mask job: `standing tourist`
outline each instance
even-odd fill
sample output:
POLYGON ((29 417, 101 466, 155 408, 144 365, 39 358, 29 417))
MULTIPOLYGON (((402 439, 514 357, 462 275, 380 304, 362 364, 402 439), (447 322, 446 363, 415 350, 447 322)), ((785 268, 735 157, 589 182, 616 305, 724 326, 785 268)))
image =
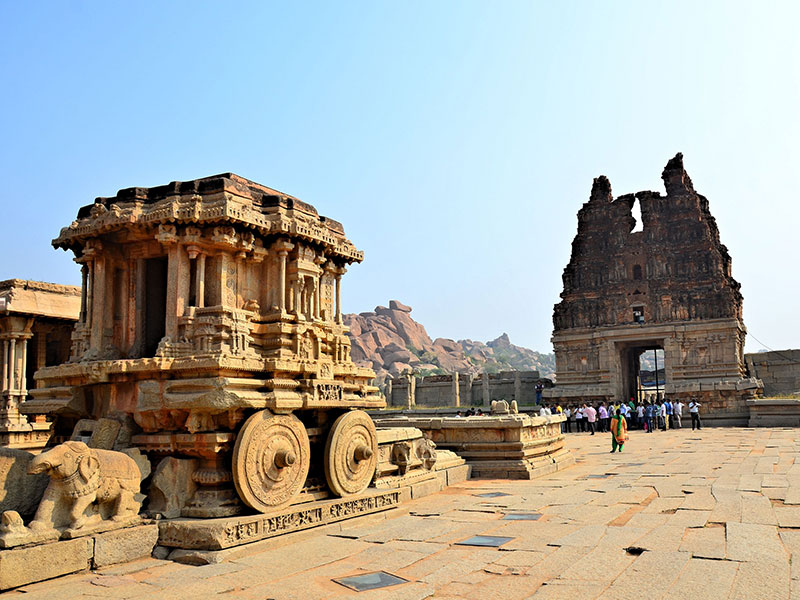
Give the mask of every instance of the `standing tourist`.
POLYGON ((576 407, 575 411, 576 425, 576 432, 585 432, 585 427, 584 416, 583 411, 581 407, 576 407))
POLYGON ((673 413, 673 406, 671 400, 665 398, 664 404, 666 409, 665 422, 665 430, 668 430, 669 428, 673 413))
POLYGON ((607 426, 607 420, 609 416, 606 408, 604 403, 601 403, 598 409, 598 419, 599 417, 598 431, 602 433, 606 430, 607 426))
POLYGON ((571 433, 571 428, 572 412, 569 406, 566 406, 563 411, 564 417, 565 415, 565 420, 563 424, 564 428, 564 432, 571 433))
POLYGON ((542 394, 544 387, 542 383, 538 382, 535 387, 536 398, 536 402, 537 404, 541 404, 542 398, 542 394))
POLYGON ((612 448, 611 453, 614 453, 618 448, 621 453, 624 442, 628 439, 627 430, 627 422, 620 409, 618 409, 615 415, 611 420, 610 425, 612 437, 612 448))
POLYGON ((684 405, 682 401, 679 399, 673 403, 673 414, 674 426, 679 429, 682 428, 681 420, 682 414, 682 410, 684 405))
POLYGON ((699 404, 695 398, 692 398, 688 405, 690 413, 692 425, 692 430, 696 429, 695 428, 695 424, 697 426, 697 430, 701 430, 701 425, 699 415, 699 404))
POLYGON ((652 433, 654 428, 655 412, 655 407, 652 401, 649 399, 645 411, 647 429, 648 433, 652 433))
POLYGON ((637 406, 637 425, 639 428, 646 429, 644 418, 645 408, 641 400, 640 400, 637 406))
POLYGON ((597 415, 597 411, 590 405, 588 406, 584 404, 583 410, 586 420, 588 428, 592 435, 596 434, 595 433, 595 424, 597 415))
POLYGON ((666 402, 662 400, 659 405, 658 409, 659 423, 659 428, 664 431, 668 430, 667 429, 666 420, 667 419, 666 412, 666 402))

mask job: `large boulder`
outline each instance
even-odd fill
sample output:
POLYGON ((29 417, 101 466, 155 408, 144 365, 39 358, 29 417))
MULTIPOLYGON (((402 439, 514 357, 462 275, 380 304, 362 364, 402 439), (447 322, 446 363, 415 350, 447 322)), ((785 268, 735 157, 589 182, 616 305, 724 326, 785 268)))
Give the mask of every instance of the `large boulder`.
POLYGON ((389 306, 391 310, 398 311, 406 313, 410 313, 412 310, 412 308, 396 300, 390 300, 389 306))

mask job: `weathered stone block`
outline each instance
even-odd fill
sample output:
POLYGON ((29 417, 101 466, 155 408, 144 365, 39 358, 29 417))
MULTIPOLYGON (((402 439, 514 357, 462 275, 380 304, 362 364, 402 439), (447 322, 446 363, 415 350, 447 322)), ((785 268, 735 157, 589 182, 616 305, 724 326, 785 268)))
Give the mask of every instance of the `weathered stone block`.
MULTIPOLYGON (((293 506, 265 514, 209 519, 172 519, 159 522, 159 544, 163 546, 191 549, 217 550, 241 545, 289 533, 395 508, 408 498, 408 487, 378 492, 365 492, 356 496, 293 506)), ((433 483, 440 489, 438 479, 432 479, 433 483)))
POLYGON ((447 476, 447 485, 450 486, 468 480, 470 477, 471 466, 465 464, 459 466, 451 467, 446 470, 447 476))
POLYGON ((195 493, 197 487, 192 478, 192 473, 196 470, 198 461, 194 459, 181 459, 169 457, 163 459, 157 466, 150 485, 148 510, 150 514, 160 514, 165 518, 174 518, 179 517, 183 508, 195 493))
POLYGON ((444 485, 440 479, 436 478, 411 485, 411 495, 412 499, 420 498, 440 491, 443 489, 444 485))
POLYGON ((8 448, 0 448, 0 513, 13 510, 25 517, 33 515, 49 482, 49 478, 45 474, 31 475, 27 474, 29 463, 35 456, 28 451, 8 448))
POLYGON ((131 561, 139 558, 150 557, 158 540, 158 525, 150 524, 105 533, 95 536, 93 567, 98 568, 113 564, 131 561))
POLYGON ((94 542, 93 538, 82 538, 78 539, 57 542, 41 545, 0 551, 0 591, 88 569, 91 565, 94 542))

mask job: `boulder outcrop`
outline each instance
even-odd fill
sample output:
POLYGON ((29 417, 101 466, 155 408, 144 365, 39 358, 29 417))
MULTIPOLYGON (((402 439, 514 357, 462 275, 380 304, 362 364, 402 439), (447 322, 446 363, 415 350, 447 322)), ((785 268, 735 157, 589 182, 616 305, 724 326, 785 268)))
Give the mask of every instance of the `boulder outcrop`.
POLYGON ((344 323, 350 328, 351 350, 352 359, 358 364, 373 368, 380 382, 389 375, 395 377, 405 372, 413 371, 421 375, 442 374, 456 372, 463 373, 496 372, 512 370, 537 370, 544 377, 552 376, 555 367, 553 354, 543 354, 512 344, 506 333, 487 343, 470 340, 455 340, 444 338, 431 339, 424 326, 411 317, 412 308, 396 300, 391 300, 388 307, 378 306, 371 312, 343 315, 344 323))

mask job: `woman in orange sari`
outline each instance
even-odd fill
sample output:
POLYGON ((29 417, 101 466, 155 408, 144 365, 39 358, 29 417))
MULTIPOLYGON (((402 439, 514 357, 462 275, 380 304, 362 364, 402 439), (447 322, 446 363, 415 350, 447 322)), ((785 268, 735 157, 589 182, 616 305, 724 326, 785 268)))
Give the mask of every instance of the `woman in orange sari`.
POLYGON ((617 408, 615 415, 611 418, 610 428, 612 436, 612 448, 611 453, 614 453, 619 447, 619 452, 622 452, 624 442, 628 439, 627 430, 627 423, 625 418, 617 408))

